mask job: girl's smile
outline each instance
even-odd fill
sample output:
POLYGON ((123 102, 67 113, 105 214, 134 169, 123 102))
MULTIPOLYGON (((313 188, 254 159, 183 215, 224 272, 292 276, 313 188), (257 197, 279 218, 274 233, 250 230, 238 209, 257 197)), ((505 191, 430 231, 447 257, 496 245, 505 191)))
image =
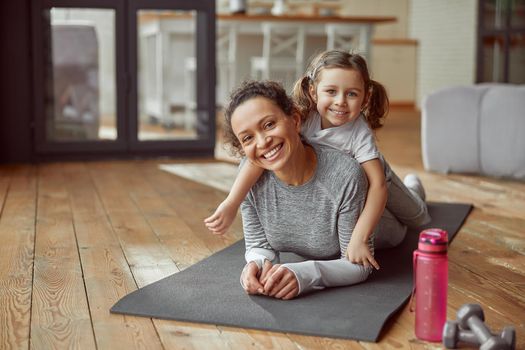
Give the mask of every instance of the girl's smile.
POLYGON ((349 119, 349 111, 345 110, 339 110, 331 108, 327 109, 334 115, 334 118, 339 119, 340 119, 344 122, 349 119))

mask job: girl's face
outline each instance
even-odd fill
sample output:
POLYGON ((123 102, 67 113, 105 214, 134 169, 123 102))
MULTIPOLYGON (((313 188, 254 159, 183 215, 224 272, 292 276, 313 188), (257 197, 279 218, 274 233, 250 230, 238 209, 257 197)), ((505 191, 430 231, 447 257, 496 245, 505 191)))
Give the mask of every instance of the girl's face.
POLYGON ((361 109, 365 102, 366 93, 363 80, 359 71, 353 69, 333 68, 325 68, 320 73, 317 85, 310 87, 310 93, 317 106, 317 109, 321 117, 321 125, 323 129, 339 126, 349 122, 355 119, 359 116, 361 109))
POLYGON ((231 121, 232 129, 238 139, 247 158, 254 164, 264 169, 276 172, 284 170, 297 149, 302 144, 299 136, 300 124, 300 117, 297 113, 292 116, 288 116, 275 104, 269 99, 262 97, 257 97, 246 101, 236 108, 231 117, 231 121))

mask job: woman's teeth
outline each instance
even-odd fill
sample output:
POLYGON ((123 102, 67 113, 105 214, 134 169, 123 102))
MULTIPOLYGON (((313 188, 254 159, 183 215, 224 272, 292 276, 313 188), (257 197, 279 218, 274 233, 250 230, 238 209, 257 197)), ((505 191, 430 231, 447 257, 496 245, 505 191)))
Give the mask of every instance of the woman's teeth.
POLYGON ((275 147, 271 150, 263 155, 266 159, 270 158, 274 155, 280 150, 281 146, 281 144, 275 147))

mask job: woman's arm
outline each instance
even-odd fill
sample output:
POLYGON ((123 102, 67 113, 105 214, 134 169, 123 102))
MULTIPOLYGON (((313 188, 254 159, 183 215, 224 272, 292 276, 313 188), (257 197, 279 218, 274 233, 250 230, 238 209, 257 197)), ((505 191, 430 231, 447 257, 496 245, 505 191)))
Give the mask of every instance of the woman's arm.
POLYGON ((383 213, 387 199, 387 190, 383 167, 379 159, 375 158, 361 164, 367 177, 369 185, 366 199, 365 206, 354 228, 346 254, 350 262, 362 265, 366 267, 372 266, 379 270, 379 265, 372 255, 368 246, 368 242, 371 235, 379 221, 383 213))
POLYGON ((249 194, 241 205, 241 212, 242 216, 246 250, 245 255, 246 264, 241 274, 240 281, 241 285, 248 294, 264 294, 262 280, 266 279, 266 275, 271 268, 273 264, 279 262, 279 253, 273 250, 267 241, 265 233, 253 204, 253 197, 249 194))
MULTIPOLYGON (((282 264, 281 266, 288 269, 293 272, 297 280, 299 288, 298 294, 316 290, 320 290, 329 287, 345 286, 362 282, 366 280, 371 272, 373 268, 351 263, 346 258, 334 260, 312 260, 296 263, 282 264)), ((265 291, 271 290, 272 286, 265 285, 265 291)))
POLYGON ((240 171, 235 180, 231 190, 226 199, 218 206, 213 215, 212 215, 204 220, 206 227, 215 234, 224 234, 231 225, 237 213, 237 210, 251 188, 257 181, 264 170, 254 165, 251 162, 247 161, 241 167, 240 171))
POLYGON ((251 194, 241 203, 241 213, 242 217, 246 251, 245 254, 246 263, 255 262, 260 269, 263 266, 265 261, 267 260, 274 264, 279 262, 279 253, 274 250, 268 243, 264 229, 259 219, 259 214, 253 204, 253 198, 251 194))

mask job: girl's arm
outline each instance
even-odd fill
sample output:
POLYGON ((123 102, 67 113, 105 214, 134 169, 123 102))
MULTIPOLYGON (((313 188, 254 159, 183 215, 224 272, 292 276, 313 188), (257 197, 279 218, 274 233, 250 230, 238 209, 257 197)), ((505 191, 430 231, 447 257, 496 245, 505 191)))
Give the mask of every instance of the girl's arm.
POLYGON ((365 162, 361 164, 366 174, 369 185, 364 209, 359 217, 354 229, 350 242, 347 248, 347 257, 350 262, 360 264, 366 267, 371 265, 379 270, 379 265, 370 251, 368 244, 369 238, 379 221, 383 213, 387 199, 387 190, 383 167, 379 159, 377 158, 365 162))
POLYGON ((252 187, 257 181, 263 171, 263 169, 256 166, 247 160, 242 166, 226 199, 218 206, 213 215, 212 215, 204 220, 206 227, 215 234, 224 234, 230 226, 235 218, 240 205, 252 187))

